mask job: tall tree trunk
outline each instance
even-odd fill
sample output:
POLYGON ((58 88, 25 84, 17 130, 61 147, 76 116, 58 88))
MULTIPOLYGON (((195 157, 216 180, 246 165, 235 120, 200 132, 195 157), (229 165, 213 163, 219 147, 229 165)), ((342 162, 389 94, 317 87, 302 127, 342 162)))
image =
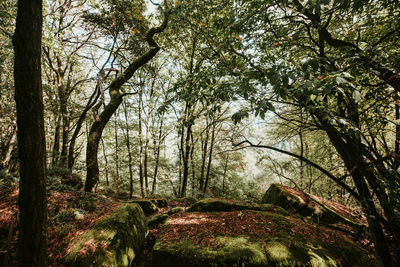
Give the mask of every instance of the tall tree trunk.
POLYGON ((156 141, 154 141, 154 146, 156 147, 155 156, 155 167, 153 179, 152 190, 152 194, 155 194, 156 192, 156 188, 158 169, 159 165, 160 153, 162 142, 162 138, 163 120, 163 114, 161 114, 160 117, 160 122, 158 136, 158 140, 156 145, 156 141))
POLYGON ((146 195, 150 194, 149 193, 149 189, 148 172, 148 154, 149 136, 148 138, 149 132, 149 127, 147 123, 146 125, 146 132, 145 137, 144 154, 143 165, 144 175, 145 187, 146 195))
POLYGON ((210 173, 212 160, 213 154, 213 149, 215 138, 215 122, 212 127, 211 139, 209 155, 207 168, 207 172, 206 176, 205 181, 203 192, 205 193, 207 189, 209 183, 210 177, 210 173))
POLYGON ((85 107, 85 108, 80 115, 76 124, 74 132, 71 138, 69 147, 68 152, 68 169, 72 170, 75 162, 75 158, 74 154, 75 148, 76 139, 78 138, 79 134, 80 131, 84 122, 88 111, 94 106, 98 99, 100 95, 98 88, 96 88, 90 97, 85 107))
POLYGON ((114 185, 117 192, 118 192, 119 188, 120 177, 119 174, 119 155, 118 136, 118 111, 117 113, 116 111, 115 116, 114 134, 115 140, 115 161, 116 175, 114 181, 114 185))
POLYGON ((163 22, 160 27, 151 28, 146 35, 146 40, 150 48, 147 52, 129 64, 125 71, 113 80, 109 86, 110 101, 104 108, 100 115, 96 117, 94 122, 91 126, 87 142, 86 159, 86 166, 87 170, 86 179, 84 190, 90 193, 97 183, 99 179, 98 157, 97 155, 99 142, 103 132, 104 128, 114 113, 122 102, 123 94, 121 94, 120 89, 134 74, 138 69, 147 63, 156 55, 160 48, 153 38, 155 34, 162 32, 167 27, 169 11, 167 11, 163 22))
POLYGON ((14 63, 15 97, 17 110, 18 144, 20 167, 19 198, 18 197, 19 215, 18 243, 17 252, 18 266, 29 267, 38 267, 47 266, 47 211, 46 188, 45 184, 46 176, 45 172, 46 154, 41 77, 41 48, 42 26, 42 0, 19 0, 15 31, 13 42, 15 54, 14 63))
POLYGON ((108 165, 108 161, 105 148, 104 140, 105 139, 101 138, 102 147, 103 155, 105 162, 105 166, 104 170, 105 168, 106 180, 106 185, 109 186, 109 180, 108 165))
POLYGON ((9 163, 11 159, 12 152, 14 147, 14 145, 17 135, 17 127, 15 126, 12 136, 9 142, 8 142, 6 155, 5 156, 1 163, 1 168, 8 170, 10 169, 9 163))
POLYGON ((201 172, 199 180, 199 190, 202 191, 203 191, 204 183, 204 179, 205 167, 207 155, 208 145, 209 136, 209 132, 208 119, 206 122, 206 130, 205 134, 206 134, 204 142, 202 142, 202 157, 201 172))
POLYGON ((191 132, 191 143, 190 154, 190 158, 192 174, 192 196, 196 195, 195 194, 196 180, 195 166, 194 159, 194 150, 195 146, 193 132, 191 132))
POLYGON ((130 142, 130 135, 128 119, 128 113, 126 100, 124 100, 124 112, 126 127, 126 144, 128 152, 128 157, 129 163, 128 161, 129 173, 129 178, 130 176, 129 185, 129 190, 130 188, 129 194, 129 198, 131 199, 133 195, 133 175, 132 158, 132 154, 130 142))
POLYGON ((229 158, 229 154, 227 154, 225 159, 224 170, 223 175, 222 192, 224 196, 226 193, 226 180, 228 165, 229 158))
POLYGON ((139 93, 138 113, 138 126, 139 146, 139 174, 140 186, 141 196, 144 197, 145 195, 144 177, 143 172, 143 146, 142 127, 142 95, 143 91, 142 87, 139 93))
POLYGON ((184 134, 184 125, 186 124, 183 124, 182 135, 182 141, 184 140, 184 142, 182 142, 182 147, 181 146, 182 154, 183 173, 182 180, 181 189, 180 193, 181 197, 185 197, 186 196, 186 192, 189 173, 189 163, 190 147, 190 143, 191 131, 192 123, 188 121, 190 121, 192 113, 191 111, 191 107, 187 102, 186 109, 186 120, 185 122, 189 124, 186 127, 186 134, 184 134))
POLYGON ((52 155, 52 167, 56 167, 57 166, 59 161, 60 148, 59 144, 60 146, 60 117, 61 116, 57 115, 56 127, 54 133, 54 141, 52 155))

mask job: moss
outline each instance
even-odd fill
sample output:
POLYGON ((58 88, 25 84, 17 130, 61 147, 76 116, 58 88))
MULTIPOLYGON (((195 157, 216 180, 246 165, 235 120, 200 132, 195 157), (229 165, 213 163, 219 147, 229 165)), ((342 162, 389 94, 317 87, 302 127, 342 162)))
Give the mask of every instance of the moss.
POLYGON ((286 215, 290 214, 282 208, 271 204, 256 204, 245 202, 233 202, 226 200, 215 199, 211 198, 207 198, 199 201, 193 204, 192 206, 188 208, 187 212, 215 212, 226 211, 245 210, 268 211, 274 212, 278 212, 286 215))
POLYGON ((96 222, 90 230, 75 240, 68 252, 64 260, 66 266, 129 266, 137 254, 142 250, 145 239, 148 232, 147 224, 142 209, 137 204, 128 204, 115 210, 111 214, 96 222))
POLYGON ((158 207, 161 208, 167 207, 168 205, 168 203, 166 199, 162 198, 153 198, 148 200, 150 200, 150 201, 158 207))
POLYGON ((161 214, 158 214, 154 215, 147 220, 148 226, 151 227, 152 227, 164 222, 169 216, 170 215, 159 213, 161 214))
POLYGON ((246 237, 223 237, 217 237, 219 248, 200 248, 194 245, 188 240, 184 240, 176 242, 171 245, 164 245, 162 242, 158 241, 154 247, 153 254, 153 266, 177 267, 184 266, 202 267, 213 266, 217 267, 218 266, 224 267, 233 266, 266 266, 266 258, 263 252, 262 245, 256 242, 250 242, 246 237))
POLYGON ((297 196, 293 195, 289 193, 278 184, 275 183, 271 185, 269 189, 266 192, 262 199, 262 203, 267 203, 276 205, 281 207, 290 212, 298 213, 304 216, 309 216, 315 212, 315 210, 307 205, 307 203, 301 198, 297 196))
POLYGON ((173 207, 175 208, 171 208, 171 209, 168 213, 168 215, 170 215, 181 212, 182 211, 184 211, 184 208, 182 207, 173 207))
POLYGON ((159 210, 159 209, 152 201, 148 200, 135 200, 131 202, 136 204, 140 205, 140 206, 145 214, 150 214, 155 212, 159 210))

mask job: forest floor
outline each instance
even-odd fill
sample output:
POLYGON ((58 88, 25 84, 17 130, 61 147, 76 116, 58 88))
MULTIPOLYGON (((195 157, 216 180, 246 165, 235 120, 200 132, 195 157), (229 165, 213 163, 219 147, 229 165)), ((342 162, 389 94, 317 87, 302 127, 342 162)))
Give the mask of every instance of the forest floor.
MULTIPOLYGON (((48 190, 48 266, 63 266, 62 260, 72 239, 90 229, 93 223, 111 212, 124 202, 101 194, 95 194, 78 191, 65 187, 48 190)), ((227 212, 216 215, 212 213, 196 213, 196 219, 191 214, 181 211, 169 217, 175 221, 184 220, 196 221, 196 231, 204 233, 199 237, 193 233, 193 229, 186 227, 184 223, 178 223, 174 231, 163 234, 163 239, 177 239, 187 236, 192 236, 195 243, 202 247, 212 247, 217 245, 215 236, 228 233, 234 237, 244 233, 256 236, 261 234, 260 229, 256 227, 257 223, 252 224, 254 228, 249 228, 249 224, 240 219, 245 216, 247 221, 260 221, 265 220, 254 213, 243 211, 227 212)), ((17 206, 18 188, 14 185, 0 193, 0 266, 15 266, 17 235, 17 218, 18 210, 17 206)), ((153 247, 161 232, 162 223, 150 228, 145 244, 143 252, 135 261, 133 267, 146 267, 151 265, 153 247)), ((369 239, 364 236, 360 237, 356 240, 347 233, 335 231, 335 236, 330 235, 314 236, 315 232, 311 230, 305 234, 312 238, 331 240, 339 235, 346 238, 350 238, 369 251, 373 256, 373 247, 369 239)), ((167 213, 172 207, 181 206, 189 206, 189 203, 169 201, 169 206, 161 209, 156 213, 167 213)), ((267 223, 271 225, 270 230, 277 231, 281 226, 267 223)), ((337 207, 343 214, 351 210, 337 207)))

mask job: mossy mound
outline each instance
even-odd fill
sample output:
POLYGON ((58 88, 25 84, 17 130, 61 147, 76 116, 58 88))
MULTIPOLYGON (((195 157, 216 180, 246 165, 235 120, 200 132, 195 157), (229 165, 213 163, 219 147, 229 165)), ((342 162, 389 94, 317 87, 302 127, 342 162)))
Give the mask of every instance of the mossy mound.
MULTIPOLYGON (((277 205, 293 213, 297 213, 306 217, 311 216, 319 222, 323 222, 329 224, 343 223, 344 224, 349 225, 355 228, 360 228, 364 226, 360 223, 356 223, 351 219, 344 216, 337 212, 332 207, 322 202, 329 203, 323 200, 321 201, 317 199, 317 197, 292 188, 286 187, 279 184, 272 184, 263 197, 261 202, 277 205)), ((336 203, 335 203, 336 206, 342 206, 336 203)))
POLYGON ((170 201, 169 202, 169 206, 174 207, 180 206, 184 206, 186 207, 191 205, 197 202, 197 199, 192 197, 184 197, 182 198, 176 198, 170 201))
POLYGON ((274 212, 278 212, 288 214, 283 208, 270 204, 259 204, 243 202, 232 201, 219 199, 208 198, 199 201, 195 203, 190 207, 188 208, 187 212, 218 212, 225 211, 246 210, 269 211, 274 212))
POLYGON ((168 205, 168 203, 166 199, 162 198, 151 198, 153 199, 148 199, 153 203, 158 207, 161 208, 167 207, 168 205))
POLYGON ((64 260, 66 266, 120 266, 130 266, 133 260, 142 250, 148 230, 147 223, 142 210, 138 204, 128 204, 115 210, 111 214, 96 222, 91 229, 79 237, 72 243, 64 260))
POLYGON ((158 214, 154 215, 147 220, 148 226, 151 227, 155 226, 166 221, 166 220, 169 216, 170 215, 159 213, 161 214, 158 214))
POLYGON ((135 203, 139 205, 142 209, 143 211, 146 215, 149 214, 153 213, 159 210, 159 208, 150 200, 135 200, 130 203, 135 203))
POLYGON ((313 223, 307 223, 293 217, 287 217, 277 213, 247 210, 242 211, 203 213, 180 213, 170 216, 164 225, 153 249, 153 266, 157 267, 204 266, 239 266, 243 267, 250 266, 311 266, 315 267, 326 266, 379 266, 376 260, 368 255, 366 251, 354 243, 344 233, 325 228, 313 223))
POLYGON ((168 213, 168 215, 170 215, 184 211, 186 209, 183 207, 173 207, 173 209, 172 207, 168 213))

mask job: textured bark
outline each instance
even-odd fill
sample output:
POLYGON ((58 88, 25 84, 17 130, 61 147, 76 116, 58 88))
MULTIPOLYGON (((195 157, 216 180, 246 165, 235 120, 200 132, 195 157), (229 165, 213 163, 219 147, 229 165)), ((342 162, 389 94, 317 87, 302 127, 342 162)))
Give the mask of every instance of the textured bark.
POLYGON ((46 198, 45 175, 46 153, 42 96, 41 73, 41 47, 42 25, 42 0, 19 0, 15 34, 13 40, 15 54, 14 63, 15 97, 17 110, 18 146, 20 165, 19 204, 19 221, 17 254, 18 266, 33 267, 47 266, 46 256, 47 248, 46 236, 47 224, 47 203, 46 198))
POLYGON ((213 149, 215 138, 215 122, 212 126, 211 138, 210 147, 208 162, 207 167, 207 171, 206 175, 205 180, 203 191, 204 192, 206 192, 209 182, 210 178, 210 173, 212 160, 213 154, 213 149))

